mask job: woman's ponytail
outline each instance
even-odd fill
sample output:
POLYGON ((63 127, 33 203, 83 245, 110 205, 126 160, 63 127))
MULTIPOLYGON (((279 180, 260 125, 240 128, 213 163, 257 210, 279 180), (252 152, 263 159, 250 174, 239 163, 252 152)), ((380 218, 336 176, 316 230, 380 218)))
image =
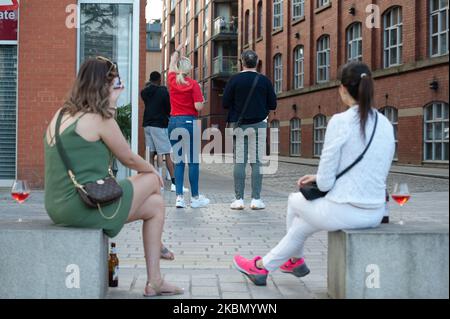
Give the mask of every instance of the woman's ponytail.
POLYGON ((371 109, 373 107, 374 93, 374 84, 371 72, 368 66, 361 62, 351 62, 342 67, 340 79, 342 84, 359 105, 359 110, 361 133, 364 138, 366 137, 365 130, 366 126, 371 109))
POLYGON ((177 71, 176 81, 178 85, 186 85, 189 83, 184 79, 187 75, 192 69, 192 65, 190 59, 189 59, 185 57, 181 57, 177 64, 177 68, 176 73, 177 71))

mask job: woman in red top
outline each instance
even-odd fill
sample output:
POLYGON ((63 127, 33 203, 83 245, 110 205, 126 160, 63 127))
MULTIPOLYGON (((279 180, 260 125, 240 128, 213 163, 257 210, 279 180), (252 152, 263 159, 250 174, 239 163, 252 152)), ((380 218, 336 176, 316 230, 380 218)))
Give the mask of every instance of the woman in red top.
POLYGON ((187 161, 189 168, 189 178, 192 196, 191 203, 191 208, 197 208, 206 207, 209 203, 209 199, 199 194, 199 174, 200 136, 194 136, 194 129, 198 124, 198 117, 199 113, 204 107, 204 101, 199 84, 194 80, 187 76, 192 69, 192 65, 189 59, 182 56, 180 51, 183 46, 179 46, 171 58, 168 79, 168 83, 171 106, 171 116, 169 124, 169 130, 170 138, 174 151, 175 174, 177 199, 176 204, 176 208, 186 208, 186 203, 184 199, 183 192, 185 164, 187 161))

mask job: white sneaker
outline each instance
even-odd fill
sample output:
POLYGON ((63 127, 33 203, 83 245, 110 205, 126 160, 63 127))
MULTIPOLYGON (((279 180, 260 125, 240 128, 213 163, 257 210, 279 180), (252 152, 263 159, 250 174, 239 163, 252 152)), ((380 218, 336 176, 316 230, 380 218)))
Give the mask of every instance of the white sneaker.
POLYGON ((245 209, 245 205, 243 199, 236 199, 230 206, 231 209, 234 210, 243 210, 245 209))
POLYGON ((172 179, 170 174, 169 171, 166 171, 166 180, 171 181, 172 179))
POLYGON ((196 198, 192 198, 191 201, 191 207, 194 208, 203 208, 207 206, 210 202, 210 200, 204 196, 202 195, 200 195, 200 196, 196 198))
MULTIPOLYGON (((177 185, 173 184, 171 186, 171 192, 176 192, 176 186, 177 185)), ((185 187, 183 187, 183 193, 188 193, 189 191, 189 189, 185 187)))
POLYGON ((251 204, 251 209, 254 210, 263 210, 267 207, 261 199, 252 199, 251 204))
POLYGON ((187 206, 183 196, 177 196, 176 203, 176 208, 186 208, 187 206))

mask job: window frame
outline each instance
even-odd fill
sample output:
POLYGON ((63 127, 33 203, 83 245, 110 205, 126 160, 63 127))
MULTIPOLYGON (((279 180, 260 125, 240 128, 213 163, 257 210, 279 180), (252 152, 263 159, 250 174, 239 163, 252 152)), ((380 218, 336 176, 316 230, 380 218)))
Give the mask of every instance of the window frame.
POLYGON ((302 155, 301 142, 302 136, 302 132, 301 119, 297 117, 290 119, 289 126, 289 137, 290 135, 289 144, 289 153, 291 157, 301 157, 302 155), (297 154, 294 150, 294 147, 295 148, 299 149, 298 150, 297 154), (298 123, 299 124, 294 126, 294 123, 298 123))
POLYGON ((304 77, 305 73, 304 56, 304 46, 302 45, 298 45, 294 50, 294 55, 293 53, 294 59, 294 89, 300 89, 304 88, 304 77), (299 52, 301 52, 300 54, 299 56, 299 52))
POLYGON ((403 11, 401 6, 394 6, 387 10, 383 15, 383 64, 384 68, 389 68, 402 65, 403 63, 403 11), (395 44, 391 44, 391 33, 395 30, 397 42, 395 44), (391 53, 395 49, 397 58, 395 64, 391 59, 391 53), (397 13, 397 24, 391 24, 393 17, 392 19, 394 13, 397 13), (389 19, 389 27, 388 24, 388 17, 389 19))
POLYGON ((395 145, 395 152, 394 161, 398 161, 398 147, 399 139, 398 141, 399 115, 398 108, 391 106, 385 106, 379 110, 381 114, 382 114, 389 120, 392 125, 394 129, 395 145))
POLYGON ((279 155, 280 153, 280 140, 279 138, 280 134, 281 122, 275 119, 270 122, 270 153, 274 155, 279 155), (276 129, 277 131, 274 130, 276 129))
POLYGON ((331 59, 331 50, 330 46, 331 39, 329 35, 322 35, 317 41, 316 67, 316 81, 318 84, 330 82, 331 59), (326 63, 325 66, 319 63, 321 59, 321 55, 324 55, 326 63), (325 70, 324 75, 325 73, 325 79, 320 79, 321 70, 325 70), (326 40, 327 47, 326 48, 323 42, 326 40))
POLYGON ((304 16, 305 18, 305 0, 292 0, 292 20, 295 21, 301 20, 304 16), (296 14, 297 9, 299 12, 299 14, 296 14))
POLYGON ((321 156, 325 139, 326 130, 327 126, 327 120, 326 116, 322 114, 319 114, 314 117, 313 122, 313 156, 317 158, 321 156), (317 133, 321 133, 322 139, 318 138, 319 134, 317 133), (318 123, 319 121, 320 119, 320 123, 318 123))
POLYGON ((283 0, 273 0, 273 12, 272 27, 273 31, 275 31, 283 28, 283 0))
POLYGON ((447 7, 441 7, 441 1, 438 1, 438 8, 434 10, 433 5, 433 0, 429 0, 429 53, 431 58, 436 57, 443 56, 449 54, 449 27, 448 23, 449 15, 449 5, 447 0, 447 7), (437 16, 438 22, 437 28, 438 28, 436 33, 433 33, 433 17, 437 16), (446 52, 442 52, 442 38, 443 34, 446 38, 447 48, 446 52), (446 18, 447 28, 443 31, 442 24, 442 14, 446 12, 446 18), (437 36, 437 53, 433 54, 433 38, 437 36))
MULTIPOLYGON (((423 120, 424 125, 423 128, 423 158, 425 162, 429 162, 448 163, 450 159, 445 159, 445 147, 449 148, 449 140, 445 138, 446 134, 445 129, 447 123, 447 131, 449 124, 449 107, 448 103, 440 101, 433 101, 424 107, 423 120), (435 139, 436 126, 439 124, 441 125, 441 139, 435 139), (435 148, 437 144, 441 144, 441 158, 439 159, 436 158, 436 148, 435 148), (428 125, 431 125, 432 138, 427 140, 428 130, 428 125), (428 155, 427 148, 428 144, 432 144, 431 157, 427 156, 428 155), (438 106, 440 107, 441 117, 436 117, 436 108, 438 106), (431 108, 432 118, 431 120, 427 117, 429 108, 431 108), (445 118, 445 108, 447 108, 447 118, 445 118)), ((448 156, 448 150, 447 153, 448 156)))
POLYGON ((283 66, 282 55, 283 54, 279 53, 274 56, 273 60, 274 84, 275 94, 279 94, 283 92, 283 66), (276 63, 279 61, 279 64, 276 63))
POLYGON ((348 26, 346 33, 346 46, 347 62, 358 61, 362 61, 363 59, 363 46, 362 23, 360 22, 355 22, 348 26), (356 33, 355 32, 355 27, 359 27, 359 37, 354 37, 356 33), (352 56, 354 51, 353 49, 356 45, 356 50, 360 51, 356 56, 352 56))

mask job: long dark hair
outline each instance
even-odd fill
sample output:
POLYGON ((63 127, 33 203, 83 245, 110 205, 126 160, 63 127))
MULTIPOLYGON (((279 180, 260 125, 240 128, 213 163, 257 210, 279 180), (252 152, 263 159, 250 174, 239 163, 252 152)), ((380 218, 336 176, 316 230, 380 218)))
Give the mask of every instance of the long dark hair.
POLYGON ((370 68, 365 64, 361 62, 350 62, 342 67, 340 74, 340 80, 342 85, 347 89, 349 93, 359 104, 359 109, 361 132, 365 138, 365 130, 368 118, 372 107, 373 107, 374 93, 374 84, 370 68))

